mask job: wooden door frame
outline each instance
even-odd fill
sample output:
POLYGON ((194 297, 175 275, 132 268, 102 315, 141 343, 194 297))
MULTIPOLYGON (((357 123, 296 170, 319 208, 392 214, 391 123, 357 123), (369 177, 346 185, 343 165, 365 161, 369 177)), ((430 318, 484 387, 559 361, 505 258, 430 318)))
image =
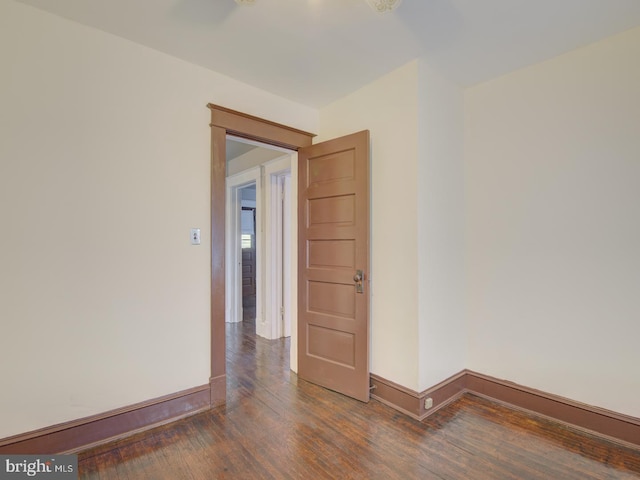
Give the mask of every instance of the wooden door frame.
POLYGON ((226 399, 225 283, 225 223, 226 201, 226 142, 227 134, 296 151, 300 148, 312 145, 313 134, 279 124, 213 104, 208 104, 211 114, 211 178, 210 187, 211 201, 210 205, 211 221, 211 315, 210 322, 211 326, 210 387, 210 406, 224 405, 226 399))

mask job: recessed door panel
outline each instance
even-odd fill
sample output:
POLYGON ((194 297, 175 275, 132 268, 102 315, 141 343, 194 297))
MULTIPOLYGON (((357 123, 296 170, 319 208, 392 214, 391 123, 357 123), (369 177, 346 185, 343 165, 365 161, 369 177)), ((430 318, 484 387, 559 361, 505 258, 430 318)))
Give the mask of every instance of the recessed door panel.
POLYGON ((314 325, 309 325, 307 337, 308 341, 308 354, 317 358, 323 361, 332 362, 348 368, 353 368, 355 365, 354 350, 355 352, 355 335, 350 333, 314 325))
POLYGON ((347 180, 353 180, 355 177, 355 158, 353 149, 341 152, 333 153, 328 155, 311 158, 308 163, 308 184, 311 188, 328 184, 334 182, 339 182, 347 180))
POLYGON ((355 194, 331 197, 308 199, 308 227, 325 226, 347 226, 354 225, 356 220, 355 215, 355 194))
POLYGON ((338 316, 350 319, 354 319, 356 311, 355 285, 351 284, 346 284, 313 281, 309 281, 307 285, 308 311, 315 313, 321 313, 329 315, 338 316))
POLYGON ((352 270, 355 269, 355 240, 312 240, 308 242, 308 268, 336 268, 352 270))

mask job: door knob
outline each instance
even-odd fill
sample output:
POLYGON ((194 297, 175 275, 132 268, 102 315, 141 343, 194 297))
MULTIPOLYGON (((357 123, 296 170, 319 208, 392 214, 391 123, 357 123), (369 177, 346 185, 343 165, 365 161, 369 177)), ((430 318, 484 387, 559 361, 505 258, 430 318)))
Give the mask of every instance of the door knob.
POLYGON ((354 275, 353 279, 356 284, 356 293, 363 293, 363 271, 361 270, 357 270, 355 275, 354 275))

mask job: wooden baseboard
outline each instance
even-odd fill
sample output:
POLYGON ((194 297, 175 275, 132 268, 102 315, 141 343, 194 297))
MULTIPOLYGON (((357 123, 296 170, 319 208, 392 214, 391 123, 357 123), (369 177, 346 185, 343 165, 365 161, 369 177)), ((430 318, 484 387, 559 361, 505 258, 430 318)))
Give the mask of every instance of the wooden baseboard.
POLYGON ((370 375, 371 381, 370 383, 373 387, 371 397, 420 421, 458 398, 464 393, 466 386, 464 382, 466 373, 463 371, 422 392, 418 392, 408 389, 374 374, 370 375), (425 404, 425 398, 431 398, 433 402, 433 407, 427 410, 425 404))
POLYGON ((416 392, 372 374, 371 383, 374 387, 371 397, 418 420, 422 420, 466 393, 472 393, 523 410, 547 417, 554 420, 635 448, 640 447, 640 419, 582 403, 468 370, 465 370, 422 392, 416 392), (433 399, 433 407, 427 410, 423 407, 426 398, 433 399))
POLYGON ((0 454, 50 454, 73 453, 105 443, 121 439, 139 432, 174 421, 210 408, 212 387, 208 384, 96 415, 60 424, 7 438, 0 439, 0 454))
MULTIPOLYGON (((473 393, 524 410, 535 413, 636 448, 640 446, 640 419, 584 404, 575 401, 468 370, 465 370, 422 392, 413 391, 376 375, 371 374, 372 398, 377 400, 417 420, 422 420, 455 400, 465 393, 473 393), (427 410, 424 406, 426 398, 432 398, 433 407, 427 410)), ((209 385, 204 385, 108 412, 10 437, 0 440, 0 454, 42 454, 73 453, 126 437, 145 430, 174 421, 224 403, 226 392, 226 379, 224 375, 211 380, 209 385)))
POLYGON ((518 408, 539 414, 560 422, 636 447, 640 446, 640 419, 582 403, 556 395, 523 386, 507 381, 470 371, 466 371, 466 387, 469 392, 490 398, 518 408))

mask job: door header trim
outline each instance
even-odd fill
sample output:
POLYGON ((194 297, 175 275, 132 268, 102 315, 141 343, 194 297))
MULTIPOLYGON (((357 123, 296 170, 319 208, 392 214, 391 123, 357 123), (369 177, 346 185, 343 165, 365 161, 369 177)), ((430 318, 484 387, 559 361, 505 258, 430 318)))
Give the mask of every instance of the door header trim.
POLYGON ((299 148, 311 145, 314 134, 266 120, 247 114, 209 103, 207 106, 211 111, 211 127, 217 126, 225 129, 227 134, 289 149, 297 151, 299 148))

